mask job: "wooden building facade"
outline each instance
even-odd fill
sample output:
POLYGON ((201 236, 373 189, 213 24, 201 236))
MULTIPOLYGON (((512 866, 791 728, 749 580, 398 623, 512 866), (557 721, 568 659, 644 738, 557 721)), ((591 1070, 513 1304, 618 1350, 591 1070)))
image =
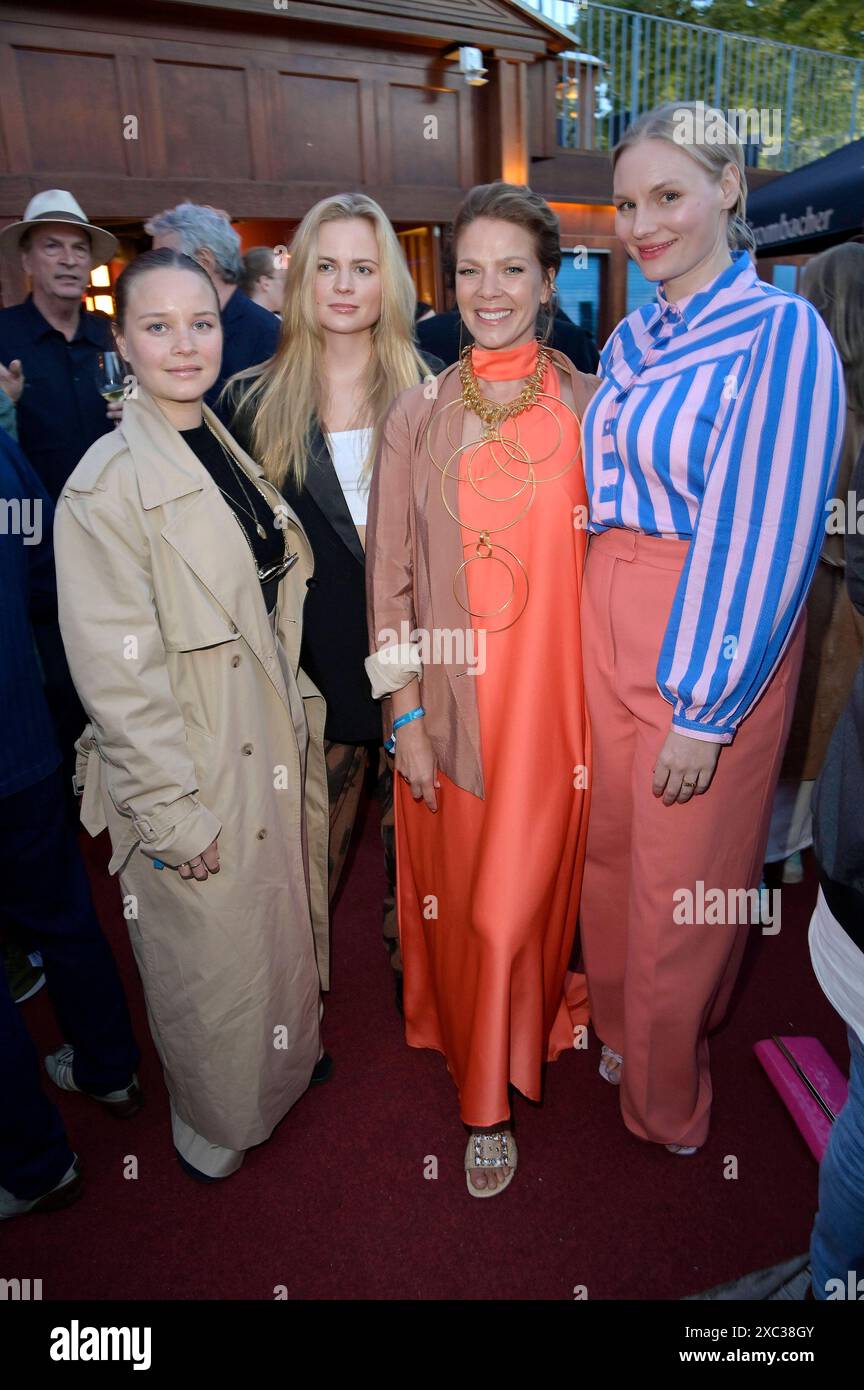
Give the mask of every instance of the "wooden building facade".
MULTIPOLYGON (((142 0, 123 8, 103 0, 48 1, 39 5, 0 4, 0 225, 18 219, 32 194, 52 186, 71 190, 91 220, 116 232, 126 259, 149 244, 142 225, 152 214, 187 199, 228 210, 245 246, 286 244, 303 213, 322 196, 360 189, 380 202, 400 234, 420 296, 442 309, 449 300, 441 248, 447 226, 468 187, 497 178, 532 185, 560 214, 563 247, 589 249, 595 287, 581 303, 594 317, 589 326, 601 340, 626 310, 628 261, 612 230, 611 175, 608 156, 558 147, 559 59, 573 37, 515 0, 142 0), (463 45, 482 50, 486 85, 468 85, 452 56, 463 45)), ((17 302, 25 291, 18 265, 0 266, 3 302, 17 302)), ((593 68, 587 63, 579 75, 585 97, 592 106, 593 68)))

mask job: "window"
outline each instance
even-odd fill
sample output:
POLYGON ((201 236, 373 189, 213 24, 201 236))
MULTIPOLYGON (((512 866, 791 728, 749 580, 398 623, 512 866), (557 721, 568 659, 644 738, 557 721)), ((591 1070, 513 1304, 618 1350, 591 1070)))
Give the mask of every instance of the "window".
POLYGON ((601 262, 605 252, 587 252, 587 265, 583 264, 584 252, 577 257, 573 248, 567 249, 562 248, 562 263, 556 282, 560 306, 569 317, 597 341, 600 305, 601 277, 601 262))
POLYGON ((648 281, 634 261, 628 259, 627 272, 627 287, 626 310, 627 314, 644 305, 655 301, 658 282, 648 281))
POLYGON ((797 276, 798 268, 796 264, 777 264, 772 267, 772 283, 777 287, 785 291, 796 293, 797 276))

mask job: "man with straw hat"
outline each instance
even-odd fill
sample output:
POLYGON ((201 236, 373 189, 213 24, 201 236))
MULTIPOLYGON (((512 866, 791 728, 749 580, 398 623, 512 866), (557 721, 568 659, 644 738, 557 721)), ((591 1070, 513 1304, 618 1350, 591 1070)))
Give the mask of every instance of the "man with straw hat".
POLYGON ((117 252, 115 237, 90 223, 70 192, 50 189, 31 198, 22 220, 0 230, 0 252, 12 257, 18 253, 32 289, 24 303, 0 311, 0 385, 16 403, 19 443, 54 502, 74 467, 93 442, 112 427, 122 408, 119 404, 107 409, 97 389, 97 358, 101 352, 113 349, 109 317, 83 309, 82 301, 93 267, 111 259, 117 252))
MULTIPOLYGON (((0 230, 0 254, 19 255, 32 289, 25 302, 0 311, 0 386, 16 403, 19 446, 54 503, 74 468, 94 441, 113 428, 122 411, 122 404, 106 407, 97 387, 98 354, 114 348, 109 317, 81 307, 93 266, 106 262, 117 252, 116 238, 90 222, 71 193, 56 189, 37 194, 28 204, 23 219, 0 230)), ((42 664, 46 698, 54 720, 64 762, 63 785, 68 797, 67 811, 71 820, 77 824, 78 807, 71 789, 75 763, 75 741, 87 722, 70 677, 56 618, 46 614, 34 630, 42 664)))

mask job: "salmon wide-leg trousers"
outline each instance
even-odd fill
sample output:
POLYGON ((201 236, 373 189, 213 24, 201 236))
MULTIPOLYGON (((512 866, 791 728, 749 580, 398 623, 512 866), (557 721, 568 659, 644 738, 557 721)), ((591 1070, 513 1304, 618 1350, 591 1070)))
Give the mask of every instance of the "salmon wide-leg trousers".
POLYGON ((690 891, 696 919, 719 915, 696 909, 711 889, 721 889, 730 904, 734 891, 758 888, 767 840, 772 802, 793 711, 804 641, 802 620, 768 686, 730 744, 723 746, 709 791, 683 804, 665 805, 651 793, 653 769, 671 726, 672 706, 657 691, 656 670, 664 634, 689 544, 615 529, 591 538, 582 606, 585 685, 594 746, 590 818, 581 906, 582 942, 592 1020, 599 1039, 624 1057, 619 1100, 626 1127, 646 1141, 702 1146, 708 1134, 712 1094, 707 1037, 726 1011, 749 934, 762 930, 751 914, 729 909, 723 922, 682 921, 690 891))

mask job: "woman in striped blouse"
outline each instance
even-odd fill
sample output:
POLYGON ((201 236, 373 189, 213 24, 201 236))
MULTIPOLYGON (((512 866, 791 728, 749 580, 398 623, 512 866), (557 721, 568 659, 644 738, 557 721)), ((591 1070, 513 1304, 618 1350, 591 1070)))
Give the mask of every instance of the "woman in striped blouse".
POLYGON ((591 538, 582 604, 586 688, 594 738, 592 802, 581 916, 592 1016, 603 1046, 600 1074, 620 1087, 622 1116, 634 1135, 691 1154, 707 1139, 712 1094, 706 1037, 725 1013, 751 925, 759 923, 759 881, 772 801, 800 670, 804 603, 818 557, 843 435, 844 392, 839 361, 828 333, 812 305, 759 280, 749 253, 743 154, 734 132, 714 120, 700 129, 701 105, 681 103, 650 112, 629 128, 613 155, 616 232, 647 278, 659 282, 656 302, 632 312, 617 328, 601 355, 601 383, 584 421, 591 538))

